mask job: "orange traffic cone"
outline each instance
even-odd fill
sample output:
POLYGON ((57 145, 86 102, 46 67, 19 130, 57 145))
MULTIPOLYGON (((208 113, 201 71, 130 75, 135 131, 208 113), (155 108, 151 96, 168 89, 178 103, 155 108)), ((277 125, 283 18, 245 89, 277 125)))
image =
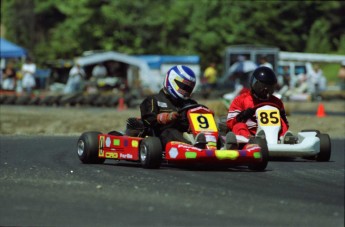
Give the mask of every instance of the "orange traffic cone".
POLYGON ((325 117, 326 115, 325 111, 324 106, 321 102, 318 106, 317 112, 316 116, 319 117, 325 117))
POLYGON ((121 97, 120 99, 119 97, 118 110, 121 111, 123 110, 126 109, 126 107, 125 102, 123 97, 121 97))

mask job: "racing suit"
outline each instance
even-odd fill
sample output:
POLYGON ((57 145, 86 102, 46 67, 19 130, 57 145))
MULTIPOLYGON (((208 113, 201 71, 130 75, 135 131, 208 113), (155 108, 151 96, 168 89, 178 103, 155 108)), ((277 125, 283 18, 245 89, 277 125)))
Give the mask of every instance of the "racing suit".
POLYGON ((189 123, 185 120, 177 119, 166 124, 160 124, 157 119, 157 115, 161 113, 177 112, 181 108, 187 105, 194 104, 198 103, 194 100, 190 99, 184 100, 176 100, 172 99, 169 95, 165 93, 164 89, 161 89, 159 93, 154 95, 149 96, 140 104, 141 118, 145 127, 153 130, 154 135, 159 137, 162 143, 163 149, 165 149, 166 144, 170 141, 178 141, 190 144, 190 141, 189 141, 183 137, 183 133, 189 130, 189 123))
POLYGON ((255 135, 258 127, 257 121, 255 113, 250 117, 246 120, 243 121, 239 120, 237 116, 243 111, 247 110, 249 108, 253 108, 257 105, 264 102, 271 103, 276 105, 280 111, 281 119, 282 119, 281 124, 281 128, 279 137, 285 134, 289 127, 288 121, 286 117, 284 106, 281 100, 271 94, 270 98, 266 101, 261 101, 253 97, 249 89, 235 98, 231 104, 229 108, 226 122, 227 126, 233 133, 237 135, 241 135, 248 138, 252 135, 255 135))

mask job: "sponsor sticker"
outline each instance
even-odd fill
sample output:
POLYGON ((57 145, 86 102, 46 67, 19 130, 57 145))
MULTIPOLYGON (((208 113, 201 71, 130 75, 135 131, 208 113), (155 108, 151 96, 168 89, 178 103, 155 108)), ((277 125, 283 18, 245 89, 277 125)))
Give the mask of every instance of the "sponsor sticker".
POLYGON ((239 152, 236 150, 217 150, 215 151, 216 157, 220 160, 229 159, 234 160, 238 158, 239 156, 239 152))
POLYGON ((194 152, 189 151, 185 152, 185 157, 188 159, 195 159, 197 157, 197 153, 195 152, 194 152))
POLYGON ((159 107, 167 108, 168 107, 167 103, 162 102, 158 101, 157 104, 159 107))
POLYGON ((114 139, 113 141, 113 145, 116 146, 120 146, 120 139, 114 139))
POLYGON ((132 147, 137 148, 139 143, 138 142, 137 140, 132 140, 132 147))

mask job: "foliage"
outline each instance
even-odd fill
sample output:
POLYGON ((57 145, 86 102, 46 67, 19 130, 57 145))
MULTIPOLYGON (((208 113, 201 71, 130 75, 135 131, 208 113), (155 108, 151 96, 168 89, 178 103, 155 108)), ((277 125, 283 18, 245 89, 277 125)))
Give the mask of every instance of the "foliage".
POLYGON ((1 23, 6 27, 6 38, 23 46, 30 51, 38 63, 60 58, 72 58, 87 50, 112 50, 129 54, 173 54, 184 55, 197 54, 202 58, 202 67, 211 61, 221 64, 224 52, 226 46, 237 44, 261 44, 271 46, 276 46, 285 51, 331 53, 345 53, 345 16, 345 1, 239 1, 217 0, 80 0, 1 0, 1 23))

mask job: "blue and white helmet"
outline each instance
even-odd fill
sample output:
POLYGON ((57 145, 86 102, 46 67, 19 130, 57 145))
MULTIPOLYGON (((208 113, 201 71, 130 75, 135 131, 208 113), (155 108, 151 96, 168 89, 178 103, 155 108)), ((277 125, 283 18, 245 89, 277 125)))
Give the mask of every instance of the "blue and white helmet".
POLYGON ((186 99, 190 98, 196 83, 196 77, 194 73, 189 67, 182 65, 178 65, 173 67, 167 72, 165 79, 163 83, 164 88, 169 95, 176 99, 186 99))

